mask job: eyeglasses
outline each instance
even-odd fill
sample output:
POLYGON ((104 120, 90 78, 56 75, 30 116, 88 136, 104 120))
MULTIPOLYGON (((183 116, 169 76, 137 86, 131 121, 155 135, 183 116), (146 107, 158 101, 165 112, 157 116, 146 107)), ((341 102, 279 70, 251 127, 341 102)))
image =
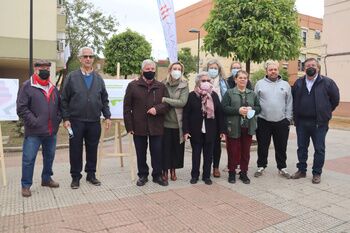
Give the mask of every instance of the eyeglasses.
POLYGON ((211 80, 201 80, 201 82, 211 82, 211 80))
POLYGON ((89 58, 92 59, 94 58, 94 55, 83 55, 82 57, 85 59, 89 58))

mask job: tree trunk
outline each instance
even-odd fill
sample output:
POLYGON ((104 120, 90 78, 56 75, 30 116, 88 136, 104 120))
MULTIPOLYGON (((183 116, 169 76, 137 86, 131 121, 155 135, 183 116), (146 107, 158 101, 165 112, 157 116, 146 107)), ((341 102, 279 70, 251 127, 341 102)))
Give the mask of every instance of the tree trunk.
POLYGON ((127 75, 126 76, 125 74, 124 79, 127 79, 127 75))
POLYGON ((246 62, 246 71, 250 76, 250 69, 251 61, 249 58, 246 62))

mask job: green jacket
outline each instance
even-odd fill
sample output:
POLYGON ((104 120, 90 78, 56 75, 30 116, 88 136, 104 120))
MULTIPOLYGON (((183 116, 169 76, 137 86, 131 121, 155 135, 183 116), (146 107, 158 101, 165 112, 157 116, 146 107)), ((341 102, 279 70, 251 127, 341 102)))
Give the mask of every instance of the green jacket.
MULTIPOLYGON (((228 90, 224 96, 222 102, 221 102, 226 119, 227 133, 230 138, 239 138, 241 135, 241 116, 239 113, 239 108, 244 105, 243 97, 244 95, 236 87, 228 90)), ((251 108, 255 110, 255 116, 248 120, 248 133, 253 136, 257 127, 256 115, 260 113, 261 109, 258 98, 254 92, 250 89, 246 89, 245 94, 246 92, 246 98, 247 106, 253 107, 251 108)))

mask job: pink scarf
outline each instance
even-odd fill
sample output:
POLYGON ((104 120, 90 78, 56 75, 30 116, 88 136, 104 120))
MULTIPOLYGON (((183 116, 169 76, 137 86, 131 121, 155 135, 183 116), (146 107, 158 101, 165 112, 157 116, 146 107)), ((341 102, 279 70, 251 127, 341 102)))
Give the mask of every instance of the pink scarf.
POLYGON ((197 95, 197 96, 201 97, 202 109, 203 116, 207 115, 206 116, 207 119, 213 119, 215 118, 214 111, 214 105, 213 100, 211 95, 212 91, 212 87, 208 90, 203 90, 199 88, 201 87, 195 87, 195 89, 194 90, 197 95))

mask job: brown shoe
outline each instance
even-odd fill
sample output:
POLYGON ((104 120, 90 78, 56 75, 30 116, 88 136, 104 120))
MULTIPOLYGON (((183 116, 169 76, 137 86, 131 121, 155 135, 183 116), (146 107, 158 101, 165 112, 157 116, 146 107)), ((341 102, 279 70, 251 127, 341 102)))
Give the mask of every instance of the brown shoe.
POLYGON ((170 171, 171 175, 171 179, 172 181, 176 181, 177 179, 177 178, 176 174, 175 169, 171 169, 170 171))
POLYGON ((50 179, 49 181, 42 181, 41 186, 43 186, 53 188, 57 188, 59 187, 59 183, 54 181, 55 180, 50 179))
POLYGON ((162 178, 164 181, 168 181, 168 170, 164 171, 162 173, 162 178))
POLYGON ((23 197, 30 197, 31 195, 31 193, 30 188, 22 188, 22 191, 21 192, 23 197))
POLYGON ((303 172, 299 170, 290 177, 293 179, 305 178, 306 176, 306 172, 303 172))
POLYGON ((213 171, 213 175, 215 178, 219 178, 221 176, 220 172, 218 168, 214 168, 213 171))
POLYGON ((312 182, 314 184, 319 184, 321 181, 321 175, 315 174, 317 175, 313 175, 312 182))

